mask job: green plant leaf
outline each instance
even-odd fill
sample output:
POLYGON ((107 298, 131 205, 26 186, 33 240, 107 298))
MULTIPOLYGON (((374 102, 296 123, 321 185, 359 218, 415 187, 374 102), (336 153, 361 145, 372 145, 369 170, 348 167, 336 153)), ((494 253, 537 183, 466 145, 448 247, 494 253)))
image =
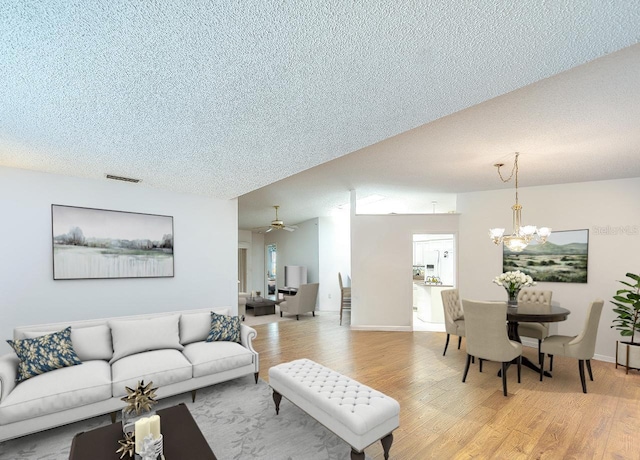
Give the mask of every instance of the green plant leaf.
POLYGON ((640 275, 638 275, 631 273, 627 273, 626 276, 633 279, 638 282, 640 283, 640 275))

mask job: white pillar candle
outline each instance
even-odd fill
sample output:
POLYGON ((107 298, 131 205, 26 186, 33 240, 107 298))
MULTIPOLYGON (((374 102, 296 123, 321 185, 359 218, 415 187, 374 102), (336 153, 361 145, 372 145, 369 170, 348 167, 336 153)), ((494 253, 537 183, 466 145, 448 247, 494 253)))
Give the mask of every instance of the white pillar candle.
POLYGON ((159 439, 161 433, 160 424, 160 418, 158 415, 154 415, 149 418, 150 422, 150 432, 155 440, 159 439))
POLYGON ((135 452, 138 453, 142 450, 144 442, 144 438, 150 434, 150 427, 149 418, 145 417, 135 422, 135 452))

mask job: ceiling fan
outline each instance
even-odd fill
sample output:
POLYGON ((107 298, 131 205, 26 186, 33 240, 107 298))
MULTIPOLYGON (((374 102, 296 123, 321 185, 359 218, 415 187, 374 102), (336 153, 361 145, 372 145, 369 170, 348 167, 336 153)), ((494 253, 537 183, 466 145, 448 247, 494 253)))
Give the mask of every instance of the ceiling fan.
POLYGON ((295 225, 285 225, 283 221, 278 219, 278 210, 280 206, 276 205, 272 207, 276 208, 275 209, 276 216, 275 218, 268 227, 265 227, 258 229, 266 233, 270 232, 274 230, 284 230, 292 232, 299 227, 295 225))

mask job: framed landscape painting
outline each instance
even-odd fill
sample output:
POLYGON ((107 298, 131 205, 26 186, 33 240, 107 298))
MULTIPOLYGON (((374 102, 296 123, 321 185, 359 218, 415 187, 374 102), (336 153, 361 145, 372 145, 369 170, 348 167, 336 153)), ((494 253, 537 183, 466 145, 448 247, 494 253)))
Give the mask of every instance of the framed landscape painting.
POLYGON ((173 217, 167 216, 58 205, 52 205, 53 280, 174 277, 173 229, 173 217))
POLYGON ((588 230, 553 231, 545 244, 532 242, 520 253, 510 251, 503 246, 503 271, 519 270, 531 276, 534 281, 547 282, 587 283, 588 267, 588 230))

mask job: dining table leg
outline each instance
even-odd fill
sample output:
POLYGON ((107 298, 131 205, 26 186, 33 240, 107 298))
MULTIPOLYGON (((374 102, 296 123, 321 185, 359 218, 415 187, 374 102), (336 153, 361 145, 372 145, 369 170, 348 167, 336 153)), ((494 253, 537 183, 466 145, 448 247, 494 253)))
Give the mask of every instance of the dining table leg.
MULTIPOLYGON (((518 322, 514 321, 508 321, 508 333, 509 339, 517 342, 522 343, 521 339, 518 332, 518 322)), ((526 357, 522 355, 522 365, 531 369, 540 375, 540 370, 541 368, 526 357)), ((544 371, 544 377, 552 377, 552 374, 547 371, 544 371)), ((498 376, 502 376, 502 370, 498 371, 498 376)), ((510 363, 517 364, 517 358, 510 363)))

